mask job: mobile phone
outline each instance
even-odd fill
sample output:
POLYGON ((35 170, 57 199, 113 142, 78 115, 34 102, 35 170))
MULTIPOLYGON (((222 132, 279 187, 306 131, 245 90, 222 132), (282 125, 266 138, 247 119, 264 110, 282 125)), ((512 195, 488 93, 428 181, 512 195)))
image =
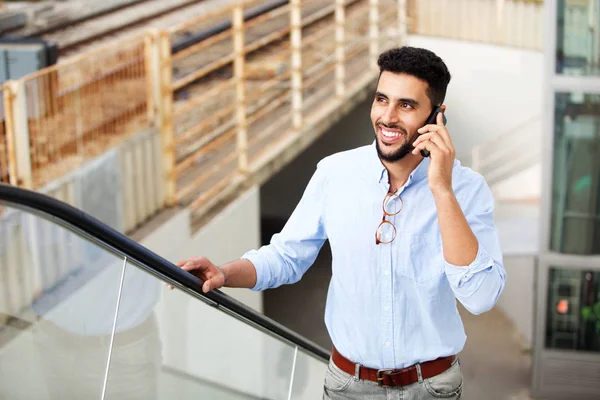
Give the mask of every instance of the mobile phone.
MULTIPOLYGON (((443 119, 443 124, 446 125, 447 120, 440 106, 439 106, 434 107, 434 108, 426 121, 423 126, 430 124, 436 124, 437 122, 437 115, 438 113, 442 113, 443 119)), ((424 149, 420 151, 420 152, 423 157, 429 157, 430 153, 428 150, 424 149)))

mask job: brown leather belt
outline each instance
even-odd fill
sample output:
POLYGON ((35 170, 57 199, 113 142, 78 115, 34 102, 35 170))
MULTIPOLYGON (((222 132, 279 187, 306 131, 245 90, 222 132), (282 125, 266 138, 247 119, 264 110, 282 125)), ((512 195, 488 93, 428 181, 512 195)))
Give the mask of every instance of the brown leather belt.
MULTIPOLYGON (((381 386, 405 386, 419 381, 418 373, 416 365, 401 369, 375 369, 359 366, 359 378, 365 380, 376 382, 381 386)), ((440 374, 448 370, 456 359, 456 355, 445 357, 434 360, 420 363, 422 379, 427 379, 440 374)), ((351 375, 356 375, 357 364, 347 359, 338 352, 334 346, 332 352, 332 360, 336 366, 345 372, 351 375)))

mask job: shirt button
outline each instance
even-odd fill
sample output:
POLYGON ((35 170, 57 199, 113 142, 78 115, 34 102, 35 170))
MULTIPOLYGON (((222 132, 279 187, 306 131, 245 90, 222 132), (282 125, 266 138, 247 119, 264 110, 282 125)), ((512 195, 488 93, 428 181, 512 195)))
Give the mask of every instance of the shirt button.
POLYGON ((390 274, 390 272, 386 270, 384 273, 385 276, 389 276, 390 274))
POLYGON ((390 311, 390 307, 388 306, 386 306, 385 309, 386 312, 389 312, 390 311))
POLYGON ((391 345, 391 344, 389 341, 385 343, 386 347, 390 347, 391 345))

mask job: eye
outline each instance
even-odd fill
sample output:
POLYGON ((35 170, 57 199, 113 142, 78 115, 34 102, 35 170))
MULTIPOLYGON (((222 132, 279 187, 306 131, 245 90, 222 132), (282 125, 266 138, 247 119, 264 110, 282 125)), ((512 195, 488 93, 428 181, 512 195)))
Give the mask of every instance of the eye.
POLYGON ((375 101, 379 103, 385 103, 386 101, 386 99, 384 97, 378 96, 376 98, 375 96, 375 101))
POLYGON ((400 107, 406 109, 411 109, 413 108, 411 104, 404 102, 400 104, 400 107))

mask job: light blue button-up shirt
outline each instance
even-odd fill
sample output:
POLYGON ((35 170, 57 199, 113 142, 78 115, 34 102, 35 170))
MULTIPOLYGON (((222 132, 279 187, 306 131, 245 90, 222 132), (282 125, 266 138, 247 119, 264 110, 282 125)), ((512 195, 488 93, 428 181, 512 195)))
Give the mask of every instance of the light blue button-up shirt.
POLYGON ((466 337, 456 302, 456 298, 471 312, 477 314, 490 310, 495 304, 504 286, 506 275, 493 218, 494 202, 490 190, 482 176, 455 161, 453 171, 453 188, 458 201, 479 243, 476 259, 469 265, 462 266, 452 265, 445 261, 435 202, 428 185, 427 170, 431 159, 425 158, 410 175, 405 185, 396 192, 403 200, 403 208, 398 215, 386 218, 397 228, 397 235, 393 243, 376 245, 375 234, 383 215, 382 203, 389 189, 388 174, 372 145, 328 156, 320 162, 299 203, 281 233, 274 235, 270 244, 242 256, 252 262, 257 272, 257 282, 253 290, 263 290, 298 281, 315 260, 325 240, 329 240, 332 252, 332 275, 326 303, 325 323, 333 343, 346 358, 371 368, 402 368, 416 363, 459 353, 463 348, 466 337))

